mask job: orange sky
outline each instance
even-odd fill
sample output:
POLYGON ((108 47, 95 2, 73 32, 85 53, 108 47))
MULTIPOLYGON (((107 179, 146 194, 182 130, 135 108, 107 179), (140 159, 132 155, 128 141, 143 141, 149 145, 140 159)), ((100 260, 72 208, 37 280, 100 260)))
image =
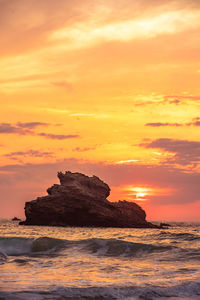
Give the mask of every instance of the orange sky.
POLYGON ((45 193, 45 189, 56 181, 56 172, 68 170, 95 174, 107 182, 112 188, 111 200, 127 199, 136 201, 147 211, 147 219, 162 220, 199 220, 200 196, 200 134, 200 59, 200 2, 189 0, 170 1, 158 0, 84 0, 39 0, 0 0, 0 99, 1 103, 0 142, 0 184, 1 188, 0 217, 23 216, 24 202, 45 193))

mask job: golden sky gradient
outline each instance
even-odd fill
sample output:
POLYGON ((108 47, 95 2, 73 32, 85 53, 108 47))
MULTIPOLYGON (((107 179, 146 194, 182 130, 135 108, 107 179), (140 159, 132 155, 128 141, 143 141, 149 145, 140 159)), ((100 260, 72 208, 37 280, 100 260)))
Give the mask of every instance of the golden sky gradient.
POLYGON ((0 0, 0 98, 1 102, 0 145, 0 183, 2 192, 0 217, 12 217, 14 213, 23 216, 24 201, 28 201, 44 192, 46 188, 55 182, 56 172, 60 170, 78 171, 96 175, 107 181, 112 188, 111 200, 125 199, 136 201, 146 209, 148 219, 161 220, 199 220, 198 211, 200 207, 200 110, 200 2, 193 0, 156 0, 84 0, 39 0, 0 0))

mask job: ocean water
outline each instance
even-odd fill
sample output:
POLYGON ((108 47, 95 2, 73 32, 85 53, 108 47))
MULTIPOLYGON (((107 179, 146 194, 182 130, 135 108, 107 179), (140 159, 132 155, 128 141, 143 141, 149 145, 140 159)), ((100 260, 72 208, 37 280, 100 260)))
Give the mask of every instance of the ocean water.
POLYGON ((1 220, 0 225, 0 299, 14 300, 72 299, 76 300, 87 299, 104 300, 120 299, 129 300, 144 299, 148 300, 153 299, 162 300, 167 299, 174 300, 185 299, 195 300, 200 299, 200 224, 175 223, 168 229, 129 229, 107 228, 90 228, 23 226, 19 226, 18 222, 6 221, 1 220))

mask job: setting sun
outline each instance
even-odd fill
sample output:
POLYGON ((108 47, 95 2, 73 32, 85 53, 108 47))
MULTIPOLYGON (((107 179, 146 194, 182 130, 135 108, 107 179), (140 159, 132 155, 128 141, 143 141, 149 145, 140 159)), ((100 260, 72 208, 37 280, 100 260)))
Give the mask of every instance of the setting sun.
POLYGON ((133 200, 138 201, 145 201, 148 199, 144 197, 148 197, 150 195, 151 189, 142 187, 129 187, 131 188, 126 189, 130 191, 129 195, 134 196, 136 197, 134 197, 135 199, 133 200))

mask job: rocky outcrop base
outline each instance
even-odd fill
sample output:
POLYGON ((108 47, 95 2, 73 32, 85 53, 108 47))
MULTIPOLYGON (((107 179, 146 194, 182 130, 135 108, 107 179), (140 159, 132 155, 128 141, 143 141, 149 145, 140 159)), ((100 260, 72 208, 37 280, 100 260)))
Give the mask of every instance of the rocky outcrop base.
POLYGON ((26 219, 24 222, 20 222, 21 225, 36 225, 59 226, 99 227, 144 228, 157 228, 159 227, 146 221, 146 215, 143 209, 135 203, 126 201, 111 202, 106 199, 110 193, 110 187, 96 176, 90 177, 80 173, 72 173, 68 171, 65 173, 59 172, 58 177, 60 181, 60 184, 56 184, 47 189, 48 196, 39 197, 35 200, 25 203, 25 211, 26 219))

